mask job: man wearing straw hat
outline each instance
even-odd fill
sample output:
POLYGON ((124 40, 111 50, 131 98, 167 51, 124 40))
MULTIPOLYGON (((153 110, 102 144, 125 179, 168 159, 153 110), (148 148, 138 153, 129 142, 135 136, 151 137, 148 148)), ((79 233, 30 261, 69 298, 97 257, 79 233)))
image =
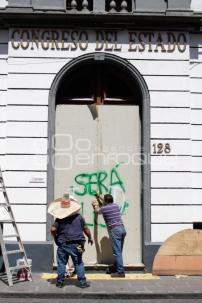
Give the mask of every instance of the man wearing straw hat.
POLYGON ((65 273, 66 269, 66 265, 70 256, 74 264, 77 277, 79 283, 78 287, 85 288, 90 286, 89 282, 86 280, 85 273, 84 265, 82 260, 82 256, 84 249, 85 238, 84 233, 88 238, 88 243, 93 244, 92 237, 90 231, 85 222, 84 218, 79 214, 80 206, 77 201, 67 194, 64 194, 63 197, 56 200, 51 203, 48 209, 48 212, 57 218, 51 228, 51 233, 58 247, 57 250, 57 264, 58 262, 57 273, 58 273, 56 286, 60 288, 64 286, 65 273))

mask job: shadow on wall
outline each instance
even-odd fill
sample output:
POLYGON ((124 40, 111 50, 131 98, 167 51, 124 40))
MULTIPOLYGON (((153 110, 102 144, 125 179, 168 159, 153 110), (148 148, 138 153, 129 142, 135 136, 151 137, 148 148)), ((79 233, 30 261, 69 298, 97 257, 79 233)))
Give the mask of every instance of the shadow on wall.
MULTIPOLYGON (((97 263, 100 264, 113 264, 114 262, 114 260, 111 245, 111 240, 108 238, 110 237, 105 236, 100 240, 100 244, 98 238, 98 225, 96 224, 94 224, 94 239, 96 251, 97 257, 97 263)), ((97 221, 97 217, 98 215, 96 213, 95 221, 97 221)))
POLYGON ((100 241, 100 249, 101 250, 97 251, 98 261, 98 263, 102 264, 102 263, 106 264, 109 263, 113 263, 113 256, 111 246, 111 239, 110 241, 109 237, 105 236, 100 241))

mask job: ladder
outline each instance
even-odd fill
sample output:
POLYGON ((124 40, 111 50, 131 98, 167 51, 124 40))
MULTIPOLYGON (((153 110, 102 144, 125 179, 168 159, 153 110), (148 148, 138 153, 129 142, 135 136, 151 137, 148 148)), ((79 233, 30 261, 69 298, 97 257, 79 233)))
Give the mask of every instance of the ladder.
POLYGON ((8 284, 9 286, 13 286, 13 275, 16 270, 24 268, 27 272, 27 276, 28 276, 30 281, 32 281, 31 265, 28 262, 23 243, 22 243, 18 229, 13 213, 9 200, 6 190, 6 189, 1 168, 0 169, 0 190, 3 194, 3 204, 0 200, 0 208, 2 207, 6 209, 6 213, 8 214, 8 219, 4 220, 0 220, 0 238, 1 252, 4 264, 5 269, 5 273, 7 276, 8 284), (11 238, 9 239, 15 238, 17 241, 18 249, 16 250, 6 250, 6 247, 5 240, 11 238), (14 255, 19 256, 23 259, 23 264, 15 266, 10 266, 9 257, 10 255, 14 255), (3 235, 3 225, 4 223, 9 224, 13 227, 13 234, 7 235, 3 235))

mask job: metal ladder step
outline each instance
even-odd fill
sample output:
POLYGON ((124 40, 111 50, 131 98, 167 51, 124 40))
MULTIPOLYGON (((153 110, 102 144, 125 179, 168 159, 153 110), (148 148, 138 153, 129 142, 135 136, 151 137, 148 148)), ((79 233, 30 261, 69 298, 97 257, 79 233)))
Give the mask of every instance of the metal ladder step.
POLYGON ((9 270, 12 271, 18 269, 23 269, 21 268, 30 269, 31 267, 31 265, 24 265, 26 264, 17 266, 9 267, 9 270))
POLYGON ((13 235, 3 235, 3 238, 13 238, 14 237, 18 238, 20 237, 16 234, 11 234, 13 235))
POLYGON ((0 208, 3 207, 5 208, 9 216, 8 219, 1 219, 0 222, 0 248, 3 259, 7 281, 9 286, 13 286, 14 279, 12 270, 13 271, 20 268, 25 268, 28 273, 29 277, 29 280, 33 281, 32 280, 31 265, 28 264, 28 261, 26 253, 24 249, 24 246, 21 240, 17 225, 15 219, 6 189, 1 168, 0 166, 0 192, 2 192, 1 197, 0 208), (19 258, 17 257, 23 258, 23 264, 22 264, 18 266, 10 266, 9 254, 10 255, 15 255, 14 258, 19 258), (17 248, 8 250, 6 249, 8 248, 5 242, 5 238, 6 239, 12 238, 15 237, 15 242, 17 242, 18 246, 17 248), (13 228, 13 231, 9 233, 11 234, 5 235, 3 233, 3 224, 10 223, 13 228))
POLYGON ((9 251, 7 251, 4 253, 8 255, 15 254, 24 254, 24 251, 22 250, 13 250, 9 251))

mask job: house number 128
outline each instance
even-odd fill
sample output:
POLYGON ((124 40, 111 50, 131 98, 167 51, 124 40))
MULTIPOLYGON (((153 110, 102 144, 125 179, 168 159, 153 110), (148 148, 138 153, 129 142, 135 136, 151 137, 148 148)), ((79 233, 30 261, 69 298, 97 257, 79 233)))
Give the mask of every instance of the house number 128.
POLYGON ((171 148, 169 143, 164 143, 166 144, 160 143, 155 143, 151 146, 153 146, 153 154, 164 154, 162 153, 169 154, 171 152, 171 148))

